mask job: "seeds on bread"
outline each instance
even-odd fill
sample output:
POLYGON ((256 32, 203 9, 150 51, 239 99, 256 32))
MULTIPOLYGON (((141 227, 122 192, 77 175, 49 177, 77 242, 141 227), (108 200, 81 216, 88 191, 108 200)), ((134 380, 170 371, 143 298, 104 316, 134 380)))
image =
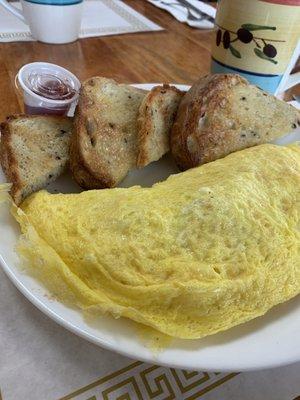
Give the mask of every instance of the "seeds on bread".
POLYGON ((128 85, 120 84, 111 79, 99 77, 93 77, 83 83, 78 106, 75 113, 74 132, 71 142, 70 165, 73 176, 80 186, 87 189, 113 187, 123 180, 129 171, 135 167, 138 149, 137 128, 137 122, 138 110, 146 92, 128 85))
POLYGON ((48 184, 53 181, 62 173, 66 166, 69 158, 69 146, 72 127, 72 121, 69 117, 35 115, 37 116, 18 115, 9 117, 6 121, 1 124, 0 161, 8 182, 12 182, 11 195, 15 203, 18 205, 30 194, 44 187, 48 184))
POLYGON ((171 150, 177 164, 182 170, 197 166, 223 157, 232 152, 256 145, 268 142, 287 134, 300 125, 300 112, 290 105, 261 90, 255 86, 249 84, 246 79, 238 75, 223 74, 205 76, 194 84, 185 95, 180 103, 171 134, 171 150))
POLYGON ((145 97, 142 102, 139 110, 138 123, 138 131, 139 149, 137 161, 137 167, 143 167, 150 163, 159 159, 166 153, 169 151, 169 142, 170 130, 174 121, 179 103, 183 95, 183 93, 175 87, 164 84, 166 85, 154 87, 145 97))

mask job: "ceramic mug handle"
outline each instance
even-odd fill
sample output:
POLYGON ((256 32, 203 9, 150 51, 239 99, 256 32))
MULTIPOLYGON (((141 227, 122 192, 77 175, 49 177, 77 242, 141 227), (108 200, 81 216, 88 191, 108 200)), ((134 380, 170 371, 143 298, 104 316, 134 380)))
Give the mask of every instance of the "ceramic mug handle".
POLYGON ((21 11, 15 7, 10 4, 7 0, 0 0, 0 5, 1 5, 18 18, 23 22, 26 23, 26 21, 21 11))
POLYGON ((284 74, 282 79, 275 93, 275 96, 277 96, 294 86, 295 86, 300 83, 300 72, 295 73, 291 75, 291 72, 297 61, 300 56, 300 40, 299 40, 293 54, 284 74))
POLYGON ((285 85, 284 90, 287 90, 299 84, 300 84, 300 72, 296 72, 298 73, 291 74, 287 79, 285 85))

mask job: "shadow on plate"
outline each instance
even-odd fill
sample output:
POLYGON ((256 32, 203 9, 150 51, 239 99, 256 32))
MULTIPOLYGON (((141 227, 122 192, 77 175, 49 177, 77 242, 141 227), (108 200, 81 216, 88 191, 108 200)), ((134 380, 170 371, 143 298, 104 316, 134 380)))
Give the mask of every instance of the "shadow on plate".
MULTIPOLYGON (((172 174, 179 172, 170 154, 163 157, 163 158, 156 162, 154 162, 142 169, 132 170, 124 180, 117 187, 130 187, 135 185, 139 185, 143 187, 150 187, 154 184, 158 182, 163 181, 168 178, 172 174)), ((60 176, 56 181, 52 183, 46 188, 49 192, 54 193, 78 193, 82 192, 82 190, 71 176, 70 172, 66 172, 66 173, 60 176)))

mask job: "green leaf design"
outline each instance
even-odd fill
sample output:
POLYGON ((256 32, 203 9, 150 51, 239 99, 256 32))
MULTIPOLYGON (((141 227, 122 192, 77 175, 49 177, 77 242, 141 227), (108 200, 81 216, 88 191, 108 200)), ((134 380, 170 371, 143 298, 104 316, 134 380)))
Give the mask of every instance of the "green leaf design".
POLYGON ((245 24, 241 25, 241 27, 250 31, 263 30, 276 30, 276 27, 272 26, 267 26, 252 24, 248 23, 250 24, 245 24))
POLYGON ((256 48, 254 48, 254 51, 257 56, 265 60, 267 60, 273 63, 273 64, 277 64, 278 62, 275 60, 271 58, 270 58, 263 53, 260 49, 256 48))
POLYGON ((235 49, 231 44, 229 47, 229 48, 233 56, 238 57, 236 58, 241 58, 241 55, 239 51, 235 49))

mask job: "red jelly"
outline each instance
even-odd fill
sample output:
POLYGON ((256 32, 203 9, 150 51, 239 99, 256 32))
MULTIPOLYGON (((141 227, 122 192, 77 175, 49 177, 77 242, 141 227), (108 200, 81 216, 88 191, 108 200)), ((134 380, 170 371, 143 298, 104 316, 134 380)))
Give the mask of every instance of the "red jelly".
POLYGON ((66 115, 68 111, 70 106, 68 105, 67 105, 63 108, 58 109, 56 108, 50 108, 35 106, 27 105, 25 102, 24 105, 25 113, 31 115, 46 115, 44 114, 53 115, 66 115))
POLYGON ((54 75, 46 74, 40 75, 36 73, 31 73, 28 77, 28 81, 30 89, 35 93, 47 99, 56 100, 68 100, 72 98, 76 93, 75 89, 71 85, 67 78, 63 79, 59 77, 54 75))
POLYGON ((76 76, 64 68, 54 64, 41 62, 37 62, 24 65, 19 71, 16 82, 20 85, 23 90, 24 107, 27 114, 43 114, 66 115, 73 112, 79 95, 80 83, 76 76))

